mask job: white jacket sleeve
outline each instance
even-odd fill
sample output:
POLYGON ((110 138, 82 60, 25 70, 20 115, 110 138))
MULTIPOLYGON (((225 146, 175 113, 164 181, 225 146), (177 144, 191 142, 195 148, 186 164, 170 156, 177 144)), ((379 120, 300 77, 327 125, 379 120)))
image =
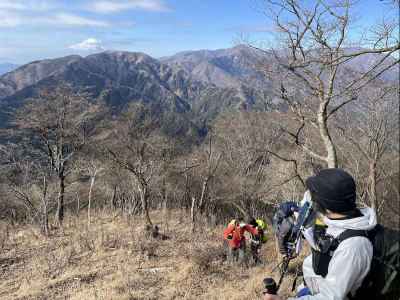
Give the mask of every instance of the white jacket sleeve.
MULTIPOLYGON (((306 300, 345 300, 350 292, 355 292, 358 288, 369 271, 373 252, 372 244, 366 238, 360 237, 354 237, 342 242, 334 253, 329 265, 327 276, 324 278, 308 271, 304 270, 304 275, 307 285, 312 290, 313 295, 296 298, 288 298, 291 300, 297 299, 306 300)), ((311 263, 310 256, 307 263, 311 263)))

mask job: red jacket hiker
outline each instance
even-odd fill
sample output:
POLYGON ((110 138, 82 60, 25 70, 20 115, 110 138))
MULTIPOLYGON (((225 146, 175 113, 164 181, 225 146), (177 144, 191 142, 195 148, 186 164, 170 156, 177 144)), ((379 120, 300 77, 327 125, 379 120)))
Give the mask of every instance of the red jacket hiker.
POLYGON ((235 249, 240 248, 242 244, 245 240, 245 238, 244 234, 246 231, 254 235, 258 235, 258 230, 254 227, 250 225, 242 223, 239 224, 236 220, 232 220, 228 225, 223 234, 225 239, 228 241, 230 247, 235 249))

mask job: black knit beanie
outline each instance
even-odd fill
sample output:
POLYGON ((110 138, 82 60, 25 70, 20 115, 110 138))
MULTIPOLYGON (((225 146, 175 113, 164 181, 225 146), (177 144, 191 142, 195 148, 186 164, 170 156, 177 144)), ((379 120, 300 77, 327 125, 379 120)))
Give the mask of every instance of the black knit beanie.
POLYGON ((309 177, 306 181, 306 186, 310 191, 313 201, 317 202, 322 208, 327 209, 333 212, 342 213, 351 211, 356 208, 356 187, 355 182, 351 175, 339 168, 332 168, 330 169, 322 169, 317 175, 309 177))

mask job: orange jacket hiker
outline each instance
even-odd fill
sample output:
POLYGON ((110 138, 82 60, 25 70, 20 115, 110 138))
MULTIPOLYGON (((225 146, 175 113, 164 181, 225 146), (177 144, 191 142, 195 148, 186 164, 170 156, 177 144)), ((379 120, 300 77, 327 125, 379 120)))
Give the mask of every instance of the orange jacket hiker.
POLYGON ((245 241, 245 237, 244 234, 246 231, 254 235, 255 235, 259 234, 256 228, 250 225, 242 223, 239 224, 236 220, 232 220, 228 225, 223 234, 224 238, 228 241, 230 247, 235 249, 240 247, 243 242, 245 241))

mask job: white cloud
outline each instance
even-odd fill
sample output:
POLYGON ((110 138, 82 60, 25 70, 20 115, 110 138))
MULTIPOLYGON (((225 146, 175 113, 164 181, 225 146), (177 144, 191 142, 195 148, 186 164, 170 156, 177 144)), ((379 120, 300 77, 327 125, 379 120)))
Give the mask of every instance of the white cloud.
POLYGON ((87 18, 76 15, 61 13, 53 15, 43 16, 38 17, 34 16, 27 16, 16 13, 5 12, 7 13, 0 12, 0 28, 4 27, 9 28, 25 25, 35 26, 42 25, 49 26, 47 25, 56 26, 79 27, 107 27, 111 25, 108 22, 87 18))
POLYGON ((4 14, 0 13, 0 28, 10 28, 19 26, 22 22, 23 21, 21 17, 16 15, 14 15, 4 14))
POLYGON ((105 14, 110 13, 116 13, 122 11, 139 9, 149 11, 157 11, 155 12, 169 11, 170 10, 166 4, 161 0, 103 0, 99 1, 95 1, 92 5, 90 5, 89 9, 96 12, 105 14))
POLYGON ((65 25, 70 26, 84 26, 103 27, 108 27, 110 24, 106 22, 87 18, 82 17, 75 15, 62 13, 57 15, 52 18, 49 18, 49 22, 55 24, 65 25))
POLYGON ((0 0, 0 9, 3 10, 25 11, 44 11, 49 10, 54 7, 53 6, 49 1, 41 0, 0 0))
POLYGON ((23 10, 27 9, 26 5, 13 1, 0 1, 0 9, 15 10, 23 10))
POLYGON ((26 20, 21 15, 9 12, 0 10, 0 28, 11 28, 16 27, 23 24, 26 20))
POLYGON ((80 27, 84 26, 97 27, 107 27, 111 25, 108 22, 81 16, 77 14, 66 13, 62 11, 68 8, 58 0, 0 0, 0 28, 11 28, 23 25, 36 26, 48 25, 55 26, 80 27))
POLYGON ((68 48, 79 51, 88 51, 93 52, 93 51, 97 52, 100 51, 104 51, 105 49, 103 46, 101 41, 94 38, 89 38, 79 43, 69 46, 68 48))

